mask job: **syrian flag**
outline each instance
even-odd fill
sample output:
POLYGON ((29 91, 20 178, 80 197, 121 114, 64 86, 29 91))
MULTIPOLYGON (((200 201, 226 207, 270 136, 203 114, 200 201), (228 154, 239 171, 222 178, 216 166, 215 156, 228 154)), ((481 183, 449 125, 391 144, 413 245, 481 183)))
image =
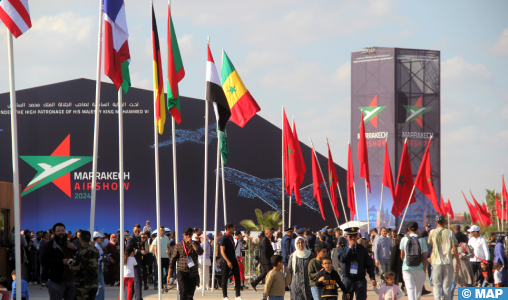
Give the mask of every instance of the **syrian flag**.
POLYGON ((29 11, 28 0, 0 0, 0 18, 9 30, 14 36, 16 38, 18 37, 31 28, 32 25, 29 11))
POLYGON ((231 111, 228 104, 226 96, 222 88, 220 79, 210 50, 209 45, 207 45, 207 52, 206 75, 207 86, 206 89, 206 101, 212 101, 214 106, 218 127, 220 131, 224 132, 226 125, 228 121, 231 116, 231 111))

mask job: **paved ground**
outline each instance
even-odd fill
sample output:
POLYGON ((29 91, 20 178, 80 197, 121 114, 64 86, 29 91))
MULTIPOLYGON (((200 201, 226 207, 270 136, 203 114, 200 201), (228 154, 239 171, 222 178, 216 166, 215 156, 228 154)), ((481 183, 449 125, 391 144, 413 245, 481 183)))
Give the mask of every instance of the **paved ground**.
MULTIPOLYGON (((221 290, 215 291, 205 291, 205 296, 202 296, 202 291, 196 291, 195 295, 195 299, 219 300, 223 299, 221 290)), ((48 299, 48 295, 47 290, 43 290, 38 286, 29 286, 31 300, 37 300, 48 299)), ((242 292, 242 298, 247 299, 262 299, 262 294, 263 286, 261 285, 257 288, 258 292, 254 292, 250 287, 242 292)), ((106 300, 118 300, 119 289, 118 287, 107 287, 106 288, 106 300)), ((150 285, 150 289, 143 292, 143 299, 158 299, 157 291, 153 290, 153 285, 150 285)), ((378 298, 369 282, 368 291, 368 300, 377 300, 378 298)), ((161 296, 166 299, 176 299, 176 290, 173 289, 166 293, 161 296)), ((228 294, 231 300, 234 300, 235 293, 233 288, 230 288, 228 294)), ((433 293, 422 297, 424 299, 429 300, 433 299, 433 293)), ((425 286, 428 290, 432 291, 432 287, 429 287, 427 279, 425 286)), ((289 292, 286 292, 286 296, 285 299, 290 300, 289 292)), ((403 296, 402 299, 406 299, 409 297, 403 296)))

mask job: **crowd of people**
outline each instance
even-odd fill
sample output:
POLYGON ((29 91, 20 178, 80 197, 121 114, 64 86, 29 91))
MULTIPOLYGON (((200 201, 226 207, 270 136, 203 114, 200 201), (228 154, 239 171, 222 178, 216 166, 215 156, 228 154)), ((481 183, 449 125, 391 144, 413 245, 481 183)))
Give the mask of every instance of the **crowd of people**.
MULTIPOLYGON (((234 282, 235 300, 242 300, 241 293, 246 288, 246 275, 251 275, 251 270, 259 270, 256 276, 249 276, 250 287, 255 291, 264 282, 263 299, 282 300, 287 290, 292 300, 317 300, 338 298, 340 288, 343 300, 352 299, 365 300, 367 296, 367 277, 380 300, 397 299, 404 294, 411 300, 420 299, 421 295, 432 293, 435 299, 452 300, 457 286, 508 286, 508 277, 505 244, 505 236, 492 234, 488 240, 480 235, 480 228, 474 225, 461 231, 461 225, 455 225, 452 230, 447 230, 444 216, 437 214, 434 227, 429 224, 421 230, 417 222, 410 222, 402 235, 389 228, 372 229, 369 237, 362 237, 357 227, 344 229, 327 227, 317 231, 297 227, 282 229, 268 228, 254 238, 248 230, 241 232, 231 222, 225 225, 224 232, 204 233, 200 228, 185 228, 180 242, 176 243, 175 233, 163 226, 153 231, 148 220, 143 228, 138 224, 133 225, 132 236, 126 229, 124 241, 119 241, 120 231, 112 234, 79 230, 74 233, 67 231, 64 224, 58 222, 49 230, 36 232, 24 230, 21 236, 21 292, 24 299, 29 299, 28 285, 40 284, 40 289, 48 289, 49 299, 105 299, 105 285, 118 286, 120 282, 120 270, 122 267, 127 299, 141 300, 143 291, 148 289, 151 283, 156 291, 160 279, 163 293, 177 286, 182 300, 192 299, 196 290, 222 287, 223 299, 228 300, 228 286, 234 282), (158 278, 157 247, 160 247, 162 278, 158 278), (433 291, 426 291, 424 285, 427 275, 433 291), (124 253, 120 253, 120 242, 124 243, 124 253), (124 266, 120 265, 120 255, 124 255, 124 266), (250 253, 249 260, 245 261, 246 253, 250 253), (375 275, 380 275, 379 285, 375 275)), ((11 292, 10 299, 15 299, 14 238, 13 233, 10 237, 10 246, 12 281, 0 277, 0 294, 11 292)))

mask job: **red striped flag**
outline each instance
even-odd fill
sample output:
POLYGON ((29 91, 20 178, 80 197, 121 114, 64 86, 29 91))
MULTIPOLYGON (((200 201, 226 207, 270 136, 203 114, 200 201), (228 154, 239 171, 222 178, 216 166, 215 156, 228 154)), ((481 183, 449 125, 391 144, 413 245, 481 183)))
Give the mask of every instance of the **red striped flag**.
POLYGON ((0 18, 12 34, 17 38, 29 29, 30 29, 32 25, 29 11, 28 0, 0 0, 0 18))

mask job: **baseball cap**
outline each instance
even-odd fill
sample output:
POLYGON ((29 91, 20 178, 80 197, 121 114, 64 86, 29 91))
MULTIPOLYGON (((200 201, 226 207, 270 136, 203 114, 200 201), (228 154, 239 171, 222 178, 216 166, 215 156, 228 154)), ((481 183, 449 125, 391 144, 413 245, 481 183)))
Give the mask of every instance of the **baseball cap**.
POLYGON ((418 223, 416 222, 410 222, 408 226, 409 229, 413 231, 416 231, 419 227, 418 223))
POLYGON ((293 227, 297 229, 299 229, 298 225, 294 225, 293 227))
POLYGON ((103 237, 104 236, 99 233, 100 232, 95 231, 94 230, 93 238, 103 237))
POLYGON ((480 231, 480 230, 479 226, 475 225, 473 225, 469 228, 468 232, 471 232, 480 231))
POLYGON ((213 235, 214 234, 210 233, 206 235, 209 237, 207 238, 212 239, 213 235))
POLYGON ((225 226, 225 229, 234 228, 237 226, 231 223, 227 223, 225 226))

